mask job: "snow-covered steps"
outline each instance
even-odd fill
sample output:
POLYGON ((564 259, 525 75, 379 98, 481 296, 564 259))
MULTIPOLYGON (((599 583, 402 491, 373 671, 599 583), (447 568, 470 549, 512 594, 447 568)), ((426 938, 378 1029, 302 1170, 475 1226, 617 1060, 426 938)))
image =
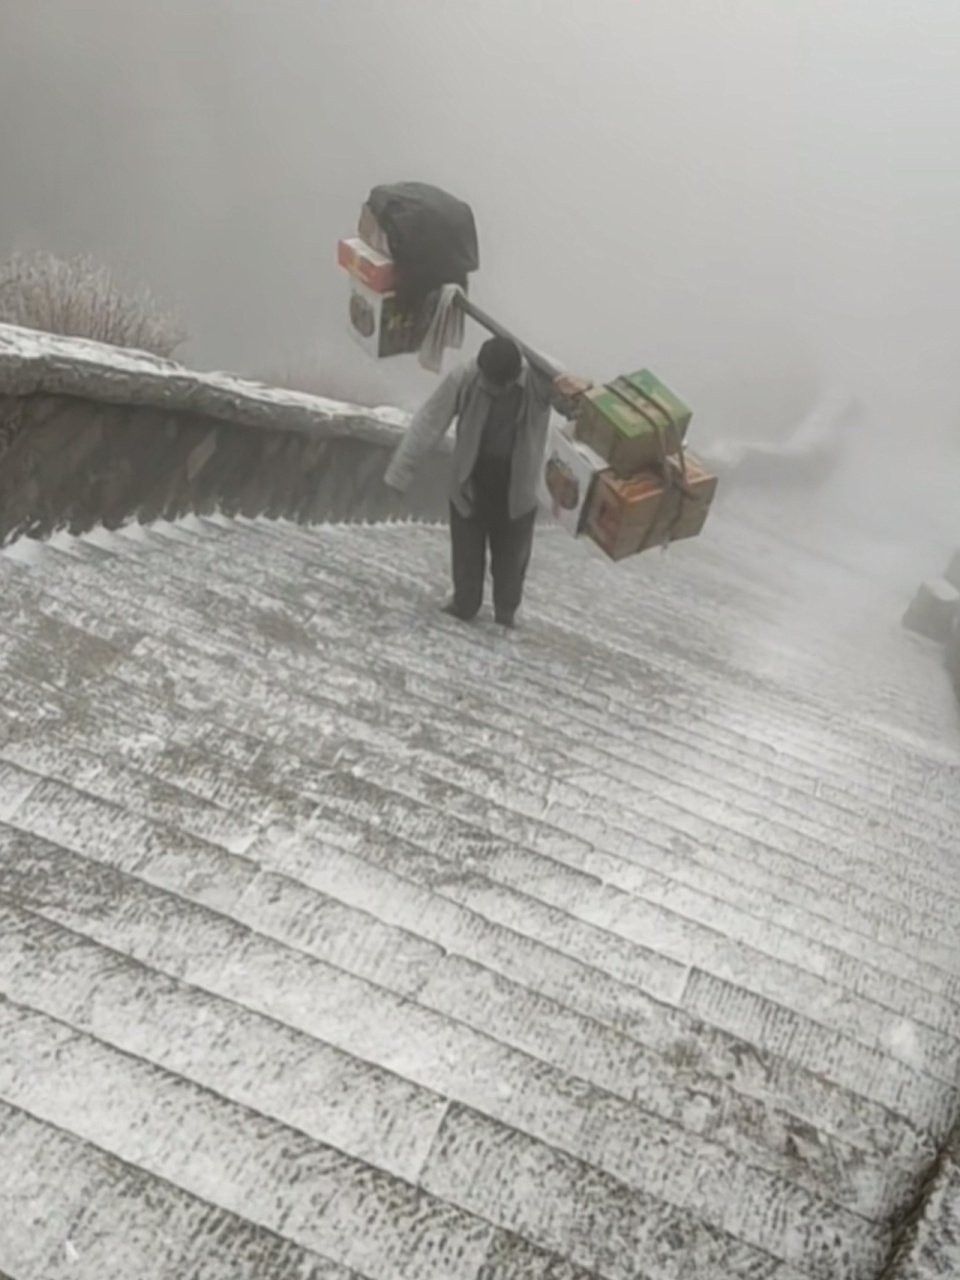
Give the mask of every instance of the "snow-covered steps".
POLYGON ((523 629, 463 628, 437 614, 448 558, 444 531, 413 525, 305 529, 281 523, 192 520, 8 547, 0 559, 0 1216, 0 1271, 17 1280, 59 1275, 461 1277, 873 1278, 960 1111, 960 978, 956 724, 936 657, 903 633, 882 571, 845 565, 718 519, 709 540, 614 568, 554 532, 539 538, 523 629))

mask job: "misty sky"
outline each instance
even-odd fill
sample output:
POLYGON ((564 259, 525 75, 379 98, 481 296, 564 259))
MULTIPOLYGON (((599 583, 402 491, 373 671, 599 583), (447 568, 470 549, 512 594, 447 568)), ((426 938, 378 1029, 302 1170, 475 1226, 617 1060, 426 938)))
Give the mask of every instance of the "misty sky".
MULTIPOLYGON (((956 394, 960 202, 960 3, 940 0, 0 0, 0 246, 95 252, 125 267, 183 308, 193 333, 188 359, 255 373, 310 360, 362 370, 345 330, 344 284, 334 264, 335 239, 351 232, 370 186, 399 178, 437 182, 473 204, 480 228, 482 264, 473 296, 524 337, 577 370, 600 378, 648 363, 719 421, 750 393, 762 400, 768 384, 847 383, 935 405, 956 394)), ((367 371, 385 395, 402 399, 431 380, 400 366, 367 371)))

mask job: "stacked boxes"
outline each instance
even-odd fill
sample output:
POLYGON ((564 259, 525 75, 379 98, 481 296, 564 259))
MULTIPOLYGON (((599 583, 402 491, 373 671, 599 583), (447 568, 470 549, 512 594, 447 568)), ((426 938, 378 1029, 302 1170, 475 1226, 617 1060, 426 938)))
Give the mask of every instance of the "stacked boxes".
POLYGON ((648 370, 619 377, 612 382, 592 389, 583 398, 577 422, 576 437, 599 453, 619 476, 627 478, 646 468, 660 466, 666 457, 678 455, 692 416, 691 411, 648 370))
POLYGON ((573 534, 586 533, 607 556, 615 561, 673 541, 696 536, 702 532, 718 482, 683 446, 692 415, 691 410, 648 369, 589 390, 580 402, 573 441, 562 431, 553 432, 547 453, 544 478, 557 519, 573 534), (574 484, 579 502, 574 506, 574 484))
POLYGON ((338 264, 347 274, 349 285, 349 330, 354 339, 371 356, 377 359, 418 352, 422 343, 425 329, 424 316, 414 312, 404 312, 398 305, 395 291, 394 264, 389 254, 386 238, 368 206, 364 205, 360 217, 357 237, 342 239, 338 245, 338 264))

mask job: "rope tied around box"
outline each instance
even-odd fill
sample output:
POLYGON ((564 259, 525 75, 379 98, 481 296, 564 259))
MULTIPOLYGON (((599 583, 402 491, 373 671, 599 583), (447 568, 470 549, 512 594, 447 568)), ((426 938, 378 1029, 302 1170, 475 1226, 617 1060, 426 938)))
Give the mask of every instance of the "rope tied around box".
MULTIPOLYGON (((613 382, 606 388, 618 399, 643 417, 653 429, 659 455, 658 470, 664 483, 657 505, 657 511, 638 550, 645 551, 656 528, 663 503, 672 492, 677 492, 676 513, 667 531, 663 546, 664 553, 669 548, 675 531, 683 518, 685 499, 696 497, 688 481, 685 450, 680 433, 676 432, 676 445, 679 468, 668 453, 663 424, 647 410, 646 406, 629 395, 613 382)), ((662 413, 669 427, 673 426, 668 408, 662 404, 649 392, 629 384, 631 389, 662 413)))

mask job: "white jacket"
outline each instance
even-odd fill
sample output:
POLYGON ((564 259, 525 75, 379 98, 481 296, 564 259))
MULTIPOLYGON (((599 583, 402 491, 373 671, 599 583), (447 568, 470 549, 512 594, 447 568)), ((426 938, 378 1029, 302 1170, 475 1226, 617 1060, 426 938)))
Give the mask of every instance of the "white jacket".
MULTIPOLYGON (((419 466, 433 449, 437 447, 453 423, 457 423, 453 460, 450 499, 460 514, 468 518, 472 512, 473 497, 470 482, 492 398, 497 394, 473 360, 448 373, 414 417, 406 434, 397 449, 384 478, 392 489, 402 492, 409 487, 419 466)), ((524 516, 538 507, 538 484, 542 468, 551 408, 568 415, 572 407, 555 389, 552 379, 525 362, 518 381, 525 390, 512 462, 508 512, 513 520, 524 516)))

